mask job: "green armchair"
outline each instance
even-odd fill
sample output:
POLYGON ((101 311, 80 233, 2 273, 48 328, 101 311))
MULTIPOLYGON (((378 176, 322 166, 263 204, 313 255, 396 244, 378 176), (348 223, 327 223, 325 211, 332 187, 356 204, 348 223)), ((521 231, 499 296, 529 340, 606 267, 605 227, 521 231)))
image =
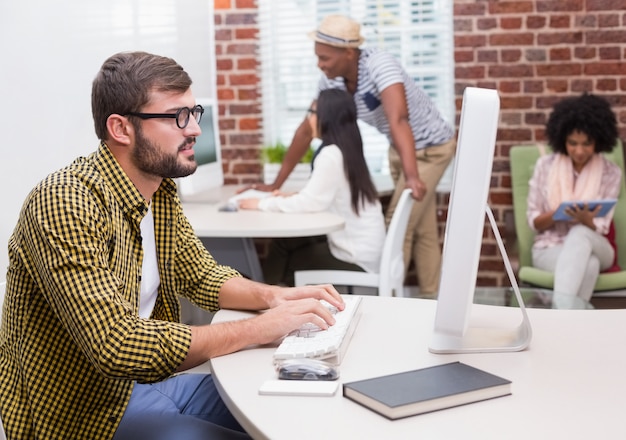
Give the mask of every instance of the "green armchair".
MULTIPOLYGON (((520 283, 532 285, 550 289, 553 288, 554 278, 553 273, 536 268, 532 266, 531 248, 533 244, 534 232, 529 226, 526 219, 527 199, 529 190, 528 183, 533 174, 534 164, 541 154, 536 146, 513 146, 510 151, 510 161, 515 229, 519 254, 519 269, 518 276, 520 283)), ((614 215, 618 261, 621 271, 599 274, 593 293, 626 289, 626 184, 624 180, 624 161, 622 143, 618 141, 618 143, 611 153, 605 155, 622 169, 622 178, 621 187, 614 215)))

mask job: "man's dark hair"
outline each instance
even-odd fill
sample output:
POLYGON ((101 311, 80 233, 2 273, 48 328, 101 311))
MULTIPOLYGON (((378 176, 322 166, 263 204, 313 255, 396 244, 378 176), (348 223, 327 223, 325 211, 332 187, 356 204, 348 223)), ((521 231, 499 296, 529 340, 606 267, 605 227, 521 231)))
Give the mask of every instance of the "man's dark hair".
POLYGON ((178 92, 183 93, 188 90, 192 82, 189 76, 180 65, 170 58, 151 54, 144 52, 122 52, 112 56, 105 61, 93 82, 91 101, 96 134, 100 140, 108 139, 106 121, 111 114, 126 115, 130 112, 139 112, 148 103, 151 90, 166 92, 178 92))

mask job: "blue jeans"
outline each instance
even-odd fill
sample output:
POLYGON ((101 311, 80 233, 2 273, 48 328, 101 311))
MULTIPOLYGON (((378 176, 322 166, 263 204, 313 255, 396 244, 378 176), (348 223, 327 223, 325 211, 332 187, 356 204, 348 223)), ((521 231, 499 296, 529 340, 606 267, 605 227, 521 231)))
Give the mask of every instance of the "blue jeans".
POLYGON ((243 439, 250 439, 227 408, 217 392, 211 375, 199 374, 182 374, 154 384, 135 384, 129 403, 115 434, 114 440, 128 440, 145 439, 158 440, 243 439))

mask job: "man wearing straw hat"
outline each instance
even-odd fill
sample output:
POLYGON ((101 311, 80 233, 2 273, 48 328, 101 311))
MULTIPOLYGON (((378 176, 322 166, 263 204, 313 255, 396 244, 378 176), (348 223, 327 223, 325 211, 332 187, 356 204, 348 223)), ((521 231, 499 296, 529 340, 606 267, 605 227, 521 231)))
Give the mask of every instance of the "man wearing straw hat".
MULTIPOLYGON (((389 156, 390 169, 396 187, 387 212, 387 222, 391 218, 402 190, 406 187, 410 188, 416 201, 407 230, 404 246, 405 269, 413 257, 415 261, 421 296, 435 296, 438 288, 441 260, 436 211, 436 186, 455 153, 456 145, 453 128, 446 123, 427 94, 416 85, 414 81, 391 54, 369 48, 360 48, 365 39, 360 35, 360 24, 349 18, 339 15, 329 15, 322 20, 318 29, 309 33, 309 37, 315 41, 315 53, 318 59, 318 66, 323 74, 319 83, 319 90, 338 88, 349 91, 354 97, 359 119, 378 129, 390 141, 389 156)), ((265 190, 278 189, 284 182, 296 164, 310 145, 312 133, 306 118, 297 129, 281 168, 273 184, 264 186, 265 190)))

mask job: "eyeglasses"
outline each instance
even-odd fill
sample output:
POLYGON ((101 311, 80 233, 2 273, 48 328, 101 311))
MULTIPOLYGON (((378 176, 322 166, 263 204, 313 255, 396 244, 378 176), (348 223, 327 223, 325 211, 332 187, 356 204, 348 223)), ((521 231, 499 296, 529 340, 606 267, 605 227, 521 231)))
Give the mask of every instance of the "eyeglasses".
POLYGON ((192 108, 184 107, 177 110, 176 113, 151 113, 129 112, 128 115, 136 116, 142 119, 168 118, 175 119, 178 129, 184 129, 188 124, 192 114, 197 123, 200 123, 204 110, 204 109, 201 105, 197 105, 192 108))

